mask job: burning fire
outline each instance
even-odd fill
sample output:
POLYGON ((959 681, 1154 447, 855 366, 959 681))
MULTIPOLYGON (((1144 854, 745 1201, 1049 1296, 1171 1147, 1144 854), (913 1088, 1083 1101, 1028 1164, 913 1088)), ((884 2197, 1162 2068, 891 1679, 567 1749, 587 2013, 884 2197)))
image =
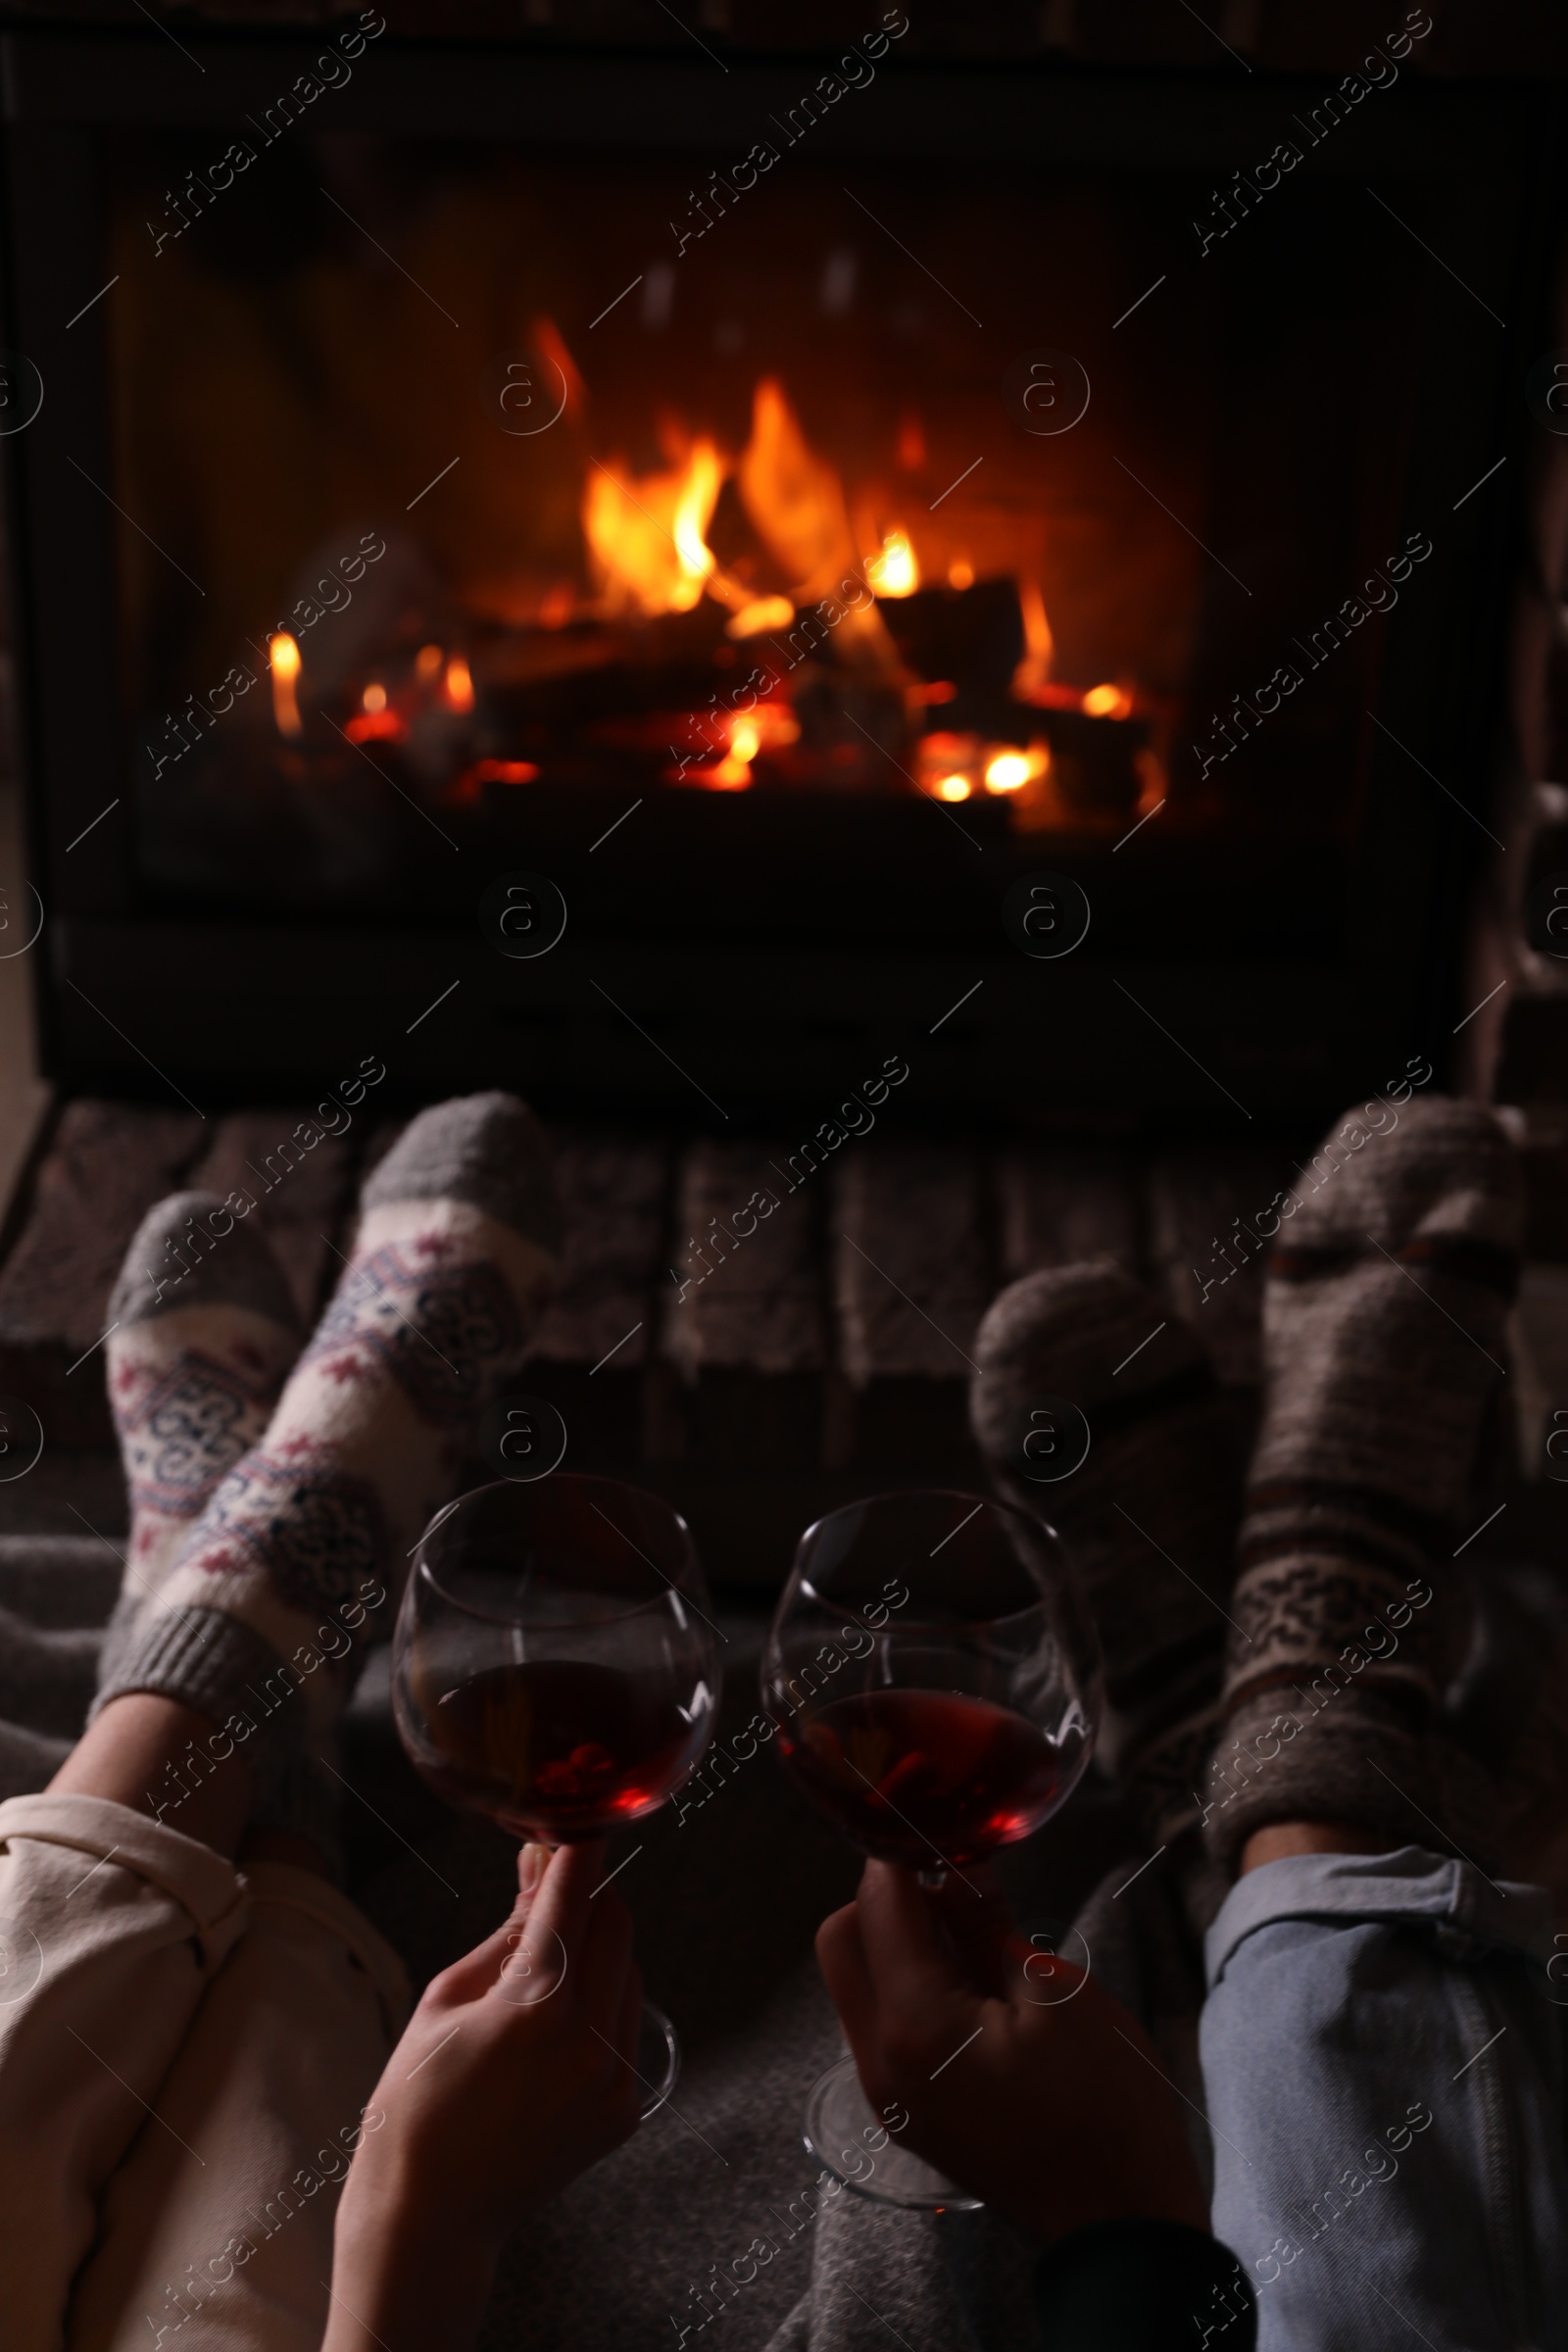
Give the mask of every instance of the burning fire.
POLYGON ((988 760, 985 770, 986 789, 993 793, 1004 794, 1016 791, 1029 781, 1034 770, 1029 753, 1008 750, 996 753, 988 760))
POLYGON ((760 735, 755 724, 749 720, 739 720, 732 726, 729 752, 718 764, 704 771, 703 782, 710 789, 740 790, 749 788, 753 780, 751 763, 760 748, 760 735))
POLYGON ((1015 695, 1026 700, 1038 695, 1050 683, 1054 650, 1054 639, 1039 584, 1031 579, 1019 583, 1019 600, 1025 639, 1025 652, 1013 674, 1012 689, 1015 695))
MULTIPOLYGON (((812 444, 779 378, 765 375, 754 384, 749 434, 740 450, 671 415, 661 420, 654 470, 639 473, 609 448, 585 466, 579 517, 593 593, 583 598, 580 575, 527 577, 508 617, 515 631, 573 629, 559 649, 536 637, 517 658, 517 684, 621 658, 622 623, 703 614, 692 630, 666 630, 648 652, 649 697, 669 688, 666 704, 592 722, 609 740, 653 760, 675 734, 665 782, 729 793, 763 785, 854 784, 865 756, 847 734, 865 696, 902 737, 918 791, 942 803, 1005 801, 1011 828, 1043 831, 1094 804, 1082 781, 1121 762, 1119 790, 1146 727, 1117 747, 1118 728, 1060 727, 1043 712, 1076 710, 1095 720, 1128 720, 1143 699, 1129 684, 1069 685, 1053 680, 1054 639, 1038 578, 996 576, 994 548, 983 550, 984 599, 959 615, 946 602, 976 587, 976 564, 948 517, 925 526, 907 476, 925 471, 929 456, 918 415, 906 409, 885 456, 905 480, 846 480, 812 444), (980 696, 964 665, 972 623, 983 632, 1013 626, 1005 591, 1016 585, 1023 648, 1011 677, 1012 706, 994 710, 995 681, 980 696), (725 714, 687 682, 705 662, 742 676, 752 659, 715 642, 719 625, 732 642, 773 633, 780 670, 759 647, 750 712, 725 714), (946 591, 912 613, 894 610, 930 578, 946 591), (947 731, 929 729, 935 707, 951 704, 947 731), (1044 729, 1057 736, 1057 770, 1044 729)), ((511 669, 481 669, 494 688, 483 732, 469 724, 477 695, 469 656, 446 643, 414 641, 389 656, 385 679, 361 673, 349 689, 342 732, 355 744, 407 744, 405 758, 423 782, 473 801, 490 787, 553 779, 554 760, 477 756, 506 712, 511 669)), ((301 737, 299 643, 282 630, 269 640, 273 719, 284 740, 301 737)), ((554 325, 535 321, 535 342, 564 377, 574 415, 587 409, 586 388, 554 325)), ((1152 752, 1136 752, 1144 806, 1158 807, 1166 786, 1152 752)))
POLYGON ((301 668, 300 647, 294 637, 286 632, 279 632, 269 639, 273 715, 279 734, 290 740, 298 739, 304 732, 297 698, 297 683, 301 668))
POLYGON ((749 517, 799 606, 814 603, 827 594, 856 564, 858 555, 842 485, 835 469, 812 452, 778 379, 764 376, 754 389, 752 434, 736 467, 736 485, 749 517))
POLYGON ((877 596, 900 598, 912 594, 919 586, 921 572, 910 541, 901 528, 895 527, 885 537, 881 551, 865 564, 866 577, 877 596))
POLYGON ((753 763, 760 752, 796 743, 800 738, 801 726, 786 699, 760 701, 748 715, 731 715, 727 721, 727 751, 717 762, 671 773, 666 780, 712 790, 731 791, 747 790, 754 782, 753 763))
POLYGON ((704 540, 725 473, 715 445, 706 438, 694 442, 687 457, 668 470, 634 479, 630 486, 595 459, 587 481, 582 520, 589 550, 607 607, 612 612, 635 612, 647 617, 691 611, 698 605, 717 563, 704 540))
MULTIPOLYGON (((739 640, 790 625, 796 611, 816 603, 863 572, 877 596, 906 597, 919 585, 919 562, 906 530, 891 528, 879 552, 862 567, 840 477, 810 447, 779 381, 765 376, 755 386, 751 437, 737 459, 726 458, 707 434, 683 443, 679 426, 664 427, 671 464, 665 470, 629 478, 621 462, 591 461, 581 521, 605 610, 648 617, 694 611, 706 595, 731 611, 725 633, 739 640), (780 585, 764 591, 725 570, 707 541, 719 491, 729 477, 780 585)), ((873 605, 865 602, 838 624, 841 652, 852 662, 896 678, 899 659, 873 605)))

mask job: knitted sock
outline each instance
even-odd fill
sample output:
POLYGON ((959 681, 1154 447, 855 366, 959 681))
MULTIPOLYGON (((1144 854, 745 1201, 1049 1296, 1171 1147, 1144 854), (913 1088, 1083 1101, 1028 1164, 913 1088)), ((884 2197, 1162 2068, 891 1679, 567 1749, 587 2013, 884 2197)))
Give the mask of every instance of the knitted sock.
POLYGON ((262 1436, 304 1337, 287 1284, 262 1233, 229 1217, 229 1231, 214 1241, 211 1220, 228 1212, 215 1196, 190 1191, 168 1198, 149 1212, 134 1235, 108 1305, 107 1384, 128 1490, 130 1532, 121 1595, 104 1640, 98 1675, 113 1678, 140 1609, 157 1592, 221 1479, 262 1436))
POLYGON ((1300 1195, 1273 1249, 1264 1298, 1265 1410, 1248 1488, 1224 1695, 1227 1725, 1208 1789, 1207 1838, 1218 1859, 1232 1865, 1248 1836, 1272 1820, 1318 1818, 1349 1823, 1395 1844, 1472 1839, 1475 1789, 1439 1717, 1439 1702, 1463 1660, 1470 1633, 1467 1563, 1454 1557, 1472 1529, 1471 1477, 1486 1409, 1504 1373, 1505 1318, 1517 1280, 1522 1190, 1514 1155, 1494 1120, 1481 1106, 1430 1097, 1400 1108, 1396 1126, 1362 1134, 1360 1152, 1300 1195))
POLYGON ((558 1219, 542 1129, 515 1098, 494 1093, 449 1102, 419 1115, 365 1186, 355 1254, 262 1440, 223 1480, 182 1555, 138 1614, 128 1646, 98 1701, 126 1690, 157 1690, 198 1709, 242 1742, 258 1776, 258 1819, 302 1828, 277 1795, 301 1760, 328 1745, 364 1646, 378 1632, 389 1636, 411 1549, 449 1493, 471 1424, 521 1360, 531 1306, 554 1262, 558 1219))
MULTIPOLYGON (((995 1482, 1007 1498, 1055 1525, 1075 1564, 1101 1635, 1107 1704, 1099 1749, 1154 1842, 1171 1843, 1200 1819, 1195 1789, 1215 1735, 1239 1474, 1235 1445, 1206 1349, 1193 1330, 1108 1261, 1031 1273, 1001 1294, 979 1327, 970 1391, 970 1421, 995 1482), (1054 1483, 1035 1483, 1026 1445, 1036 1453, 1047 1397, 1065 1398, 1086 1416, 1092 1442, 1080 1467, 1054 1483)), ((1054 1437, 1074 1451, 1062 1415, 1053 1413, 1054 1437)))

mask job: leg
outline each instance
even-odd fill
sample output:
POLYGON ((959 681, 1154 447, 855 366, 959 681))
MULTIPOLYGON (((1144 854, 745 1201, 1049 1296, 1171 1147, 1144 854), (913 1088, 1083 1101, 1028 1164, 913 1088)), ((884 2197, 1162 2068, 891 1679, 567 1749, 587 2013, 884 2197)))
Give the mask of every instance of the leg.
POLYGON ((317 1873, 247 1859, 250 1923, 204 1995, 158 2095, 158 2128, 145 2127, 107 2185, 96 2248, 76 2281, 67 2318, 66 2343, 84 2352, 141 2352, 178 2337, 187 2320, 201 2315, 192 2344, 220 2341, 227 2352, 317 2352, 324 2324, 337 2196, 361 2134, 378 2129, 378 2111, 366 2108, 410 2006, 400 1963, 346 1897, 317 1873))
MULTIPOLYGON (((245 1885, 231 1864, 251 1801, 249 1767, 235 1753, 205 1775, 180 1768, 209 1750, 216 1726, 178 1701, 137 1692, 104 1707, 46 1793, 0 1806, 0 2278, 12 2341, 28 2351, 56 2344, 71 2278, 94 2237, 103 2189, 136 2134, 161 2129, 147 2120, 198 2007, 246 1925, 245 1885), (159 1820, 160 1793, 190 1780, 177 1828, 159 1820)), ((299 1339, 285 1283, 262 1240, 242 1227, 207 1258, 185 1253, 195 1211, 209 1219, 222 1204, 203 1195, 180 1195, 155 1208, 135 1235, 112 1300, 107 1373, 132 1510, 123 1591, 104 1648, 111 1662, 144 1599, 156 1595, 217 1484, 262 1431, 299 1339)))
POLYGON ((244 1883, 220 1854, 140 1812, 81 1788, 13 1800, 0 1808, 0 2290, 7 2312, 7 2342, 19 2352, 54 2352, 72 2277, 93 2242, 100 2199, 113 2172, 150 2116, 199 2003, 242 1933, 246 1917, 244 1883))
POLYGON ((329 1838, 338 1788, 328 1768, 338 1720, 365 1646, 379 1633, 388 1638, 409 1557, 431 1514, 447 1499, 470 1426, 522 1359, 535 1297, 552 1270, 556 1218, 546 1146, 536 1120, 514 1098, 493 1093, 442 1104, 416 1118, 364 1188, 356 1250, 315 1336, 288 1380, 265 1435, 222 1479, 191 1540, 137 1608, 114 1658, 99 1704, 125 1691, 157 1692, 213 1718, 228 1749, 242 1749, 255 1777, 256 1818, 273 1826, 329 1838))
MULTIPOLYGON (((253 2265, 256 2287, 228 2294, 239 2341, 289 2342, 325 2321, 323 2239, 297 2217, 324 2188, 382 2062, 404 1997, 396 1961, 321 1878, 278 1860, 302 1823, 332 1833, 315 1756, 329 1740, 368 1628, 361 1571, 390 1599, 429 1507, 442 1500, 463 1429, 520 1352, 531 1295, 548 1266, 549 1184, 537 1129, 522 1104, 492 1095, 417 1119, 368 1188, 358 1253, 313 1348, 286 1387, 266 1440, 229 1470, 184 1546, 131 1544, 130 1581, 93 1724, 48 1795, 0 1810, 0 1909, 13 1914, 20 1985, 0 2042, 0 2129, 18 2194, 0 2204, 0 2283, 24 2285, 26 2350, 59 2344, 60 2314, 103 2204, 107 2230, 80 2281, 85 2343, 111 2339, 123 2296, 149 2297, 155 2337, 179 2276, 205 2263, 197 2295, 253 2265), (300 2202, 242 2258, 205 2245, 234 2180, 270 2209, 286 2153, 300 2202), (145 2267, 181 2254, 167 2282, 145 2267), (257 1895, 227 1858, 239 1848, 257 1895), (269 2180, 250 2177, 260 2147, 269 2180), (258 1930, 234 1950, 251 1912, 258 1930)), ((230 1267, 239 1228, 196 1271, 230 1267)))
POLYGON ((1549 1903, 1541 1890, 1490 1882, 1468 1864, 1409 1847, 1378 1854, 1346 1851, 1348 1833, 1321 1823, 1264 1833, 1298 1849, 1244 1873, 1211 1929, 1200 2051, 1215 2150, 1214 2230, 1238 2256, 1258 2296, 1260 2352, 1351 2352, 1369 2344, 1423 2340, 1437 2352, 1502 2352, 1568 2342, 1568 2170, 1563 2162, 1563 2031, 1541 1959, 1550 1948, 1549 1903))
POLYGON ((1446 1729, 1443 1690, 1464 1652, 1465 1599, 1452 1560, 1475 1509, 1469 1487, 1483 1412, 1498 1374, 1518 1226, 1517 1176, 1496 1126, 1475 1107, 1430 1100, 1336 1168, 1298 1198, 1270 1266, 1264 1312, 1268 1390, 1244 1528, 1225 1692, 1229 1735, 1211 1774, 1205 1830, 1216 1856, 1242 1873, 1209 1932, 1201 2053, 1215 2154, 1214 2227, 1236 2252, 1258 2293, 1261 2346, 1314 2352, 1420 2338, 1439 2352, 1563 2344, 1568 2267, 1560 2020, 1542 1962, 1549 1946, 1549 1907, 1539 1889, 1494 1883, 1470 1857, 1475 1830, 1461 1815, 1468 1772, 1446 1729))
POLYGON ((1246 1496, 1223 1697, 1226 1727, 1210 1766, 1204 1831, 1216 1859, 1231 1868, 1254 1832, 1290 1819, 1352 1822, 1380 1845, 1446 1845, 1490 1862, 1498 1800, 1447 1733, 1443 1695, 1464 1660, 1471 1625, 1464 1540, 1475 1530, 1473 1480, 1484 1415, 1502 1378, 1507 1307, 1517 1277, 1521 1204, 1518 1166, 1494 1120, 1477 1105, 1433 1099, 1408 1102, 1386 1133, 1361 1133, 1361 1155, 1336 1164, 1327 1144, 1312 1164, 1331 1169, 1314 1187, 1304 1179, 1271 1257, 1264 1297, 1265 1407, 1246 1496))

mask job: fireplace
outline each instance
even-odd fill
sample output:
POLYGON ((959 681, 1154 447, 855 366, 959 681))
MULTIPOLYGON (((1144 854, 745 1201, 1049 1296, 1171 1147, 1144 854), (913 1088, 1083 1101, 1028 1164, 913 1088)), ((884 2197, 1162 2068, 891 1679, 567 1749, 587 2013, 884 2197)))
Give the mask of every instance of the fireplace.
POLYGON ((315 39, 22 29, 8 36, 8 339, 17 397, 38 376, 42 409, 7 439, 37 881, 52 925, 45 1054, 66 1083, 254 1095, 373 1051, 404 1092, 514 1077, 546 1103, 730 1120, 812 1109, 893 1054, 919 1066, 922 1113, 1008 1123, 1307 1115, 1440 1045, 1454 1018, 1458 926, 1494 751, 1523 410, 1514 388, 1541 347, 1555 224, 1515 90, 1424 82, 1420 33, 1393 35, 1353 101, 1322 78, 1087 69, 1041 50, 1009 66, 932 48, 892 9, 850 46, 821 50, 412 38, 346 17, 315 39))

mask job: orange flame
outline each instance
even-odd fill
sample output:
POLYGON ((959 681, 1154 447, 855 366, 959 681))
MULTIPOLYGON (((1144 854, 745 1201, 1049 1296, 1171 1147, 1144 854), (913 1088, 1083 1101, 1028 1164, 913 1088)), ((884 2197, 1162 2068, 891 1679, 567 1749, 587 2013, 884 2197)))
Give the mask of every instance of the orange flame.
POLYGON ((902 528, 896 526, 886 534, 881 550, 865 566, 866 576, 876 595, 888 598, 901 598, 912 594, 919 586, 920 570, 911 543, 902 528))
POLYGON ((737 484, 745 511, 801 607, 827 596, 856 566, 857 553, 842 485, 835 469, 812 452, 779 380, 764 376, 755 387, 752 435, 737 466, 737 484))
POLYGON ((983 774, 988 793, 1004 795, 1016 792, 1049 772, 1051 764, 1049 746, 1042 740, 1031 745, 1026 751, 1011 747, 999 748, 988 759, 983 774))
POLYGON ((559 369, 565 385, 565 413, 569 417, 580 415, 586 400, 586 388, 572 356, 554 320, 547 315, 541 315, 533 320, 530 331, 533 347, 554 367, 559 369))
POLYGON ((684 463, 666 471, 624 482, 614 470, 595 461, 587 480, 583 512, 583 527, 606 605, 612 611, 653 615, 694 610, 717 565, 705 538, 723 478, 723 468, 715 445, 706 437, 694 443, 684 463))
POLYGON ((273 715, 279 733, 289 739, 298 739, 304 730, 296 691, 301 668, 301 655, 297 640, 287 632, 278 632, 269 639, 273 715))
POLYGON ((1018 591, 1025 641, 1025 653, 1014 672, 1011 689, 1018 696, 1026 699, 1050 683, 1054 651, 1054 639, 1040 588, 1036 580, 1020 580, 1018 591))

